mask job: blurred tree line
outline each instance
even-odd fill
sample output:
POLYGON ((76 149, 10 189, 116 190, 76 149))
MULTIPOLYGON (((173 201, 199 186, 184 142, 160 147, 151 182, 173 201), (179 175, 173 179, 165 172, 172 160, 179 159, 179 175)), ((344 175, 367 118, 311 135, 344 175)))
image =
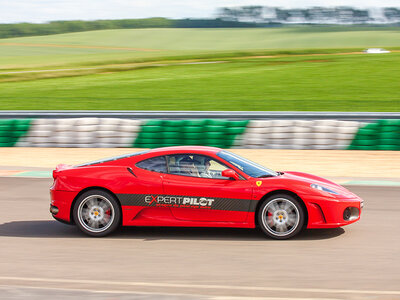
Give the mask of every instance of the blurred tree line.
POLYGON ((300 24, 304 23, 311 24, 391 24, 396 23, 400 24, 400 9, 392 7, 369 9, 359 9, 347 6, 333 7, 318 7, 285 9, 276 7, 258 6, 241 6, 237 7, 225 7, 218 10, 217 16, 223 20, 230 21, 268 23, 274 22, 283 24, 290 23, 300 24))
POLYGON ((254 27, 258 26, 257 24, 244 22, 216 19, 178 19, 174 20, 165 18, 148 18, 144 19, 133 19, 111 20, 83 21, 53 21, 48 23, 38 24, 28 23, 6 24, 0 24, 0 38, 21 37, 25 36, 44 35, 59 34, 63 33, 87 31, 95 30, 116 29, 149 28, 210 28, 247 27, 254 27))
POLYGON ((376 10, 369 10, 357 9, 350 7, 314 7, 302 9, 285 9, 273 7, 255 6, 243 6, 239 7, 227 7, 218 9, 216 19, 178 19, 156 18, 134 19, 108 20, 84 21, 55 21, 38 24, 30 23, 0 24, 0 38, 21 37, 25 36, 46 35, 96 30, 115 29, 150 28, 221 28, 244 27, 269 27, 282 26, 288 24, 381 24, 400 25, 400 9, 396 8, 383 8, 376 10))

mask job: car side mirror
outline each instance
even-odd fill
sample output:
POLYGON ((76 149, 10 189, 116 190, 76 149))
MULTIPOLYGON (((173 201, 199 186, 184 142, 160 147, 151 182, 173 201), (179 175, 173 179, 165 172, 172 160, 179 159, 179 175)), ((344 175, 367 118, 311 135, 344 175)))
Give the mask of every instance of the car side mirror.
POLYGON ((230 169, 225 169, 227 170, 223 170, 221 174, 224 177, 232 178, 236 180, 239 180, 240 178, 239 176, 234 170, 230 169))

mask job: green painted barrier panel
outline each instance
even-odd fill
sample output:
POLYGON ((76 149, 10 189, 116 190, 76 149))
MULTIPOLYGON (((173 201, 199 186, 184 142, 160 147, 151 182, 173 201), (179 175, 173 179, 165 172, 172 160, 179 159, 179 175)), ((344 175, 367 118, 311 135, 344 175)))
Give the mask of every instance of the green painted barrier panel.
POLYGON ((145 127, 146 126, 163 126, 165 121, 164 120, 154 119, 155 120, 150 120, 146 121, 145 127))
POLYGON ((163 125, 166 127, 180 127, 184 126, 184 120, 166 120, 163 125))
POLYGON ((163 127, 161 126, 144 126, 141 128, 141 132, 161 132, 163 127))
POLYGON ((399 139, 400 137, 400 133, 394 132, 380 132, 379 135, 380 139, 399 139))
POLYGON ((13 147, 17 142, 20 138, 26 134, 30 127, 31 119, 0 119, 0 147, 13 147))
POLYGON ((373 136, 377 135, 378 131, 373 129, 369 129, 363 128, 361 129, 359 129, 358 134, 360 135, 373 136))
POLYGON ((1 127, 2 126, 10 126, 13 121, 13 119, 0 119, 0 129, 1 127))
POLYGON ((234 143, 236 137, 243 134, 249 121, 248 120, 232 121, 221 119, 195 119, 191 120, 150 120, 141 125, 141 130, 133 144, 134 147, 140 147, 153 148, 156 146, 199 145, 204 145, 220 147, 231 147, 234 143))
POLYGON ((209 139, 224 139, 224 132, 207 132, 205 133, 207 141, 209 139))
POLYGON ((363 128, 364 129, 378 130, 381 125, 379 122, 378 120, 378 122, 366 124, 363 128))
POLYGON ((5 137, 0 137, 0 143, 9 143, 13 141, 13 139, 7 136, 5 137))
POLYGON ((182 128, 182 132, 186 133, 203 132, 204 130, 204 128, 199 126, 187 126, 182 128))
POLYGON ((359 129, 354 138, 351 144, 347 149, 368 150, 399 150, 400 140, 400 120, 379 120, 379 121, 365 125, 364 127, 359 129))
POLYGON ((226 125, 229 121, 222 119, 206 119, 206 124, 212 126, 224 126, 222 127, 226 126, 226 125))
POLYGON ((184 122, 183 126, 204 126, 206 122, 206 120, 204 119, 195 119, 191 120, 184 120, 184 122))
POLYGON ((6 137, 6 138, 11 136, 12 135, 12 131, 8 130, 6 131, 0 131, 0 137, 6 137))
POLYGON ((356 146, 356 149, 361 150, 378 150, 376 146, 356 146))
POLYGON ((206 125, 205 127, 205 131, 208 132, 223 132, 225 127, 223 126, 210 125, 206 125))
POLYGON ((204 141, 203 140, 195 139, 186 139, 181 143, 184 145, 204 145, 204 141))
POLYGON ((364 146, 372 146, 377 144, 377 140, 376 140, 361 139, 357 140, 357 145, 364 146))
POLYGON ((185 132, 184 134, 184 138, 187 139, 203 139, 204 137, 204 133, 202 132, 185 132))
POLYGON ((249 120, 239 120, 235 121, 229 121, 228 126, 233 127, 242 127, 246 128, 249 122, 249 120))
POLYGON ((384 150, 395 151, 400 150, 400 146, 396 145, 378 145, 377 148, 377 150, 384 150))
POLYGON ((396 119, 387 119, 383 120, 380 120, 378 121, 379 125, 384 126, 400 126, 400 120, 396 119))
POLYGON ((165 132, 180 132, 182 131, 182 127, 180 126, 164 126, 162 131, 165 132))
POLYGON ((13 147, 14 146, 14 142, 0 142, 0 147, 13 147))
POLYGON ((382 126, 380 130, 380 132, 399 132, 400 130, 400 126, 382 126))
POLYGON ((14 130, 17 131, 27 132, 29 130, 30 126, 30 124, 24 124, 16 123, 14 126, 14 130))
POLYGON ((161 133, 155 132, 144 132, 140 133, 140 139, 160 139, 162 138, 160 134, 161 133))
POLYGON ((165 139, 182 139, 184 135, 183 133, 179 132, 162 132, 161 134, 164 140, 165 139))
POLYGON ((178 144, 178 145, 182 143, 183 139, 177 137, 175 138, 167 138, 163 139, 163 143, 166 144, 178 144))
POLYGON ((380 139, 379 142, 380 145, 398 145, 400 144, 400 140, 398 139, 380 139))
POLYGON ((161 139, 145 138, 143 138, 138 141, 139 144, 162 144, 163 142, 163 140, 161 139))
POLYGON ((241 127, 228 127, 224 129, 227 134, 242 134, 244 132, 245 128, 241 127))
POLYGON ((12 130, 12 128, 13 128, 11 124, 7 125, 0 125, 0 132, 4 132, 7 131, 7 132, 12 130))

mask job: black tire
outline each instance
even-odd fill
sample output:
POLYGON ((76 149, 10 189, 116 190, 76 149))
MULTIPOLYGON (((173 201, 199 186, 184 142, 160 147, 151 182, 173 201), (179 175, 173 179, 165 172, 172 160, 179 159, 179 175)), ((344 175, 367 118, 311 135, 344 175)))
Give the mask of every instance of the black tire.
POLYGON ((100 237, 105 236, 116 230, 119 226, 121 218, 121 213, 119 204, 113 195, 107 192, 100 190, 89 190, 80 195, 75 204, 73 210, 73 216, 75 223, 82 232, 91 236, 100 237))
POLYGON ((257 215, 259 226, 266 235, 272 238, 282 240, 294 237, 302 231, 305 220, 305 215, 303 207, 298 200, 291 196, 284 194, 277 194, 266 199, 261 205, 257 215))

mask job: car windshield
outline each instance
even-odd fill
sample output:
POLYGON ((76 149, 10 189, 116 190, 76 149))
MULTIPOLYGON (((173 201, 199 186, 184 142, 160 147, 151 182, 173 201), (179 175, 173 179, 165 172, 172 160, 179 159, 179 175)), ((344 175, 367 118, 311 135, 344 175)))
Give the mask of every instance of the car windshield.
POLYGON ((224 150, 217 153, 219 157, 230 163, 248 175, 255 178, 267 177, 271 177, 278 176, 278 173, 270 169, 264 167, 258 164, 240 156, 230 152, 224 150))
POLYGON ((127 154, 122 155, 109 158, 107 158, 90 162, 74 166, 77 167, 81 167, 86 166, 103 163, 106 162, 114 161, 120 159, 131 157, 147 153, 150 150, 147 150, 143 151, 127 154))

